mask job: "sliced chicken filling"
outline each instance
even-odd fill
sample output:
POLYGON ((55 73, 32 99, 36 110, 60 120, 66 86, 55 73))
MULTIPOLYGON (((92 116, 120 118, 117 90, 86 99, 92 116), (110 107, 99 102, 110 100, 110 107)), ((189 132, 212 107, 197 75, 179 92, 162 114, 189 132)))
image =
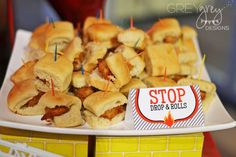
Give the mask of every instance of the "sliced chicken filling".
POLYGON ((79 97, 82 102, 86 97, 87 97, 96 91, 95 90, 93 87, 83 87, 81 88, 73 88, 73 92, 75 95, 75 96, 79 97))
POLYGON ((203 101, 206 97, 206 92, 201 90, 200 91, 201 98, 203 101))
POLYGON ((107 80, 113 80, 114 79, 114 75, 113 77, 112 73, 106 63, 104 59, 98 59, 98 70, 100 74, 102 77, 103 78, 107 80))
POLYGON ((179 38, 178 36, 172 36, 168 35, 170 36, 166 36, 163 41, 166 43, 168 43, 173 44, 177 42, 179 38))
POLYGON ((33 107, 38 104, 39 100, 44 93, 45 92, 39 92, 38 95, 35 96, 26 103, 26 104, 21 107, 21 108, 32 107, 33 107))
POLYGON ((115 116, 125 111, 125 109, 124 105, 119 105, 121 106, 118 106, 106 111, 105 113, 100 116, 100 117, 105 118, 110 120, 114 118, 115 116))
POLYGON ((55 116, 59 116, 68 112, 69 110, 69 108, 65 106, 57 106, 53 108, 46 107, 45 109, 45 113, 41 119, 42 120, 48 120, 46 121, 50 120, 53 120, 55 116))

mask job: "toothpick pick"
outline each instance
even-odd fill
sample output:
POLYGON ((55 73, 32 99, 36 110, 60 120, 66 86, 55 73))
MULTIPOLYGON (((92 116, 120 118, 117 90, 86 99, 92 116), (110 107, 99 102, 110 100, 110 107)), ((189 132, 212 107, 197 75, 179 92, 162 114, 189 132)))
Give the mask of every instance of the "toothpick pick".
POLYGON ((53 26, 54 29, 55 27, 54 21, 52 17, 50 17, 49 20, 49 22, 51 22, 53 26))
POLYGON ((140 38, 138 38, 138 39, 135 43, 134 48, 137 48, 137 46, 140 40, 140 38))
POLYGON ((99 19, 102 20, 103 20, 103 11, 104 10, 100 9, 99 14, 99 19))
POLYGON ((166 66, 164 72, 164 77, 163 81, 166 82, 167 69, 166 66))
POLYGON ((81 66, 81 72, 83 76, 84 74, 84 69, 82 64, 81 66))
POLYGON ((201 78, 203 69, 206 56, 206 54, 204 54, 202 60, 199 74, 198 79, 199 81, 201 78))
POLYGON ((56 95, 55 94, 54 89, 54 82, 52 78, 51 80, 51 84, 52 92, 52 96, 56 95))
POLYGON ((130 20, 130 28, 133 28, 134 26, 133 17, 131 15, 130 20))
POLYGON ((54 62, 58 61, 57 60, 57 44, 56 44, 54 52, 54 62))

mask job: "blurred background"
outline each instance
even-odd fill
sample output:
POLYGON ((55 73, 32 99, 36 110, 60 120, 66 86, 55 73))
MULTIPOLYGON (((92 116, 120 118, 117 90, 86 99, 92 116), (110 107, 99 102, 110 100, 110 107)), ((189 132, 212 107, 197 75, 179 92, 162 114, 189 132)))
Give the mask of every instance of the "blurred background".
MULTIPOLYGON (((19 29, 25 29, 31 31, 37 26, 45 22, 47 17, 53 17, 54 20, 68 20, 73 22, 76 27, 77 22, 82 23, 87 16, 98 16, 99 9, 103 8, 105 17, 117 24, 123 27, 129 27, 129 17, 133 15, 135 27, 147 30, 155 22, 159 19, 165 17, 174 17, 178 19, 181 24, 194 26, 198 33, 198 38, 201 50, 207 57, 205 63, 212 80, 217 86, 217 92, 219 95, 226 108, 234 119, 236 119, 236 72, 235 68, 236 54, 236 4, 235 0, 164 0, 76 0, 69 0, 65 1, 61 0, 0 0, 0 46, 1 50, 0 55, 0 85, 2 84, 11 52, 15 32, 19 29), (222 20, 220 24, 216 27, 210 24, 200 29, 196 29, 196 21, 202 12, 201 7, 207 5, 208 5, 221 10, 222 19, 216 12, 207 11, 207 17, 211 20, 222 20)), ((232 138, 236 138, 236 129, 229 129, 229 130, 213 132, 213 136, 222 155, 228 157, 236 155, 232 138)))

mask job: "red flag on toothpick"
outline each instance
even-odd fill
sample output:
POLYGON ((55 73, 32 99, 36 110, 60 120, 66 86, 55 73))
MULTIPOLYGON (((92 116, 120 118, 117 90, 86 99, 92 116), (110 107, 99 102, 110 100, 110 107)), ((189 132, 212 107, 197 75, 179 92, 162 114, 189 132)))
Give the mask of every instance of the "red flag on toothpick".
POLYGON ((52 91, 52 96, 56 95, 55 94, 54 89, 54 83, 53 79, 51 79, 51 83, 52 91))
POLYGON ((167 68, 165 67, 164 73, 164 77, 163 81, 165 82, 166 81, 166 77, 167 73, 166 75, 167 68))
POLYGON ((101 8, 99 14, 99 19, 102 20, 103 20, 103 10, 101 8))
POLYGON ((130 20, 130 28, 133 28, 134 26, 133 17, 131 15, 130 20))

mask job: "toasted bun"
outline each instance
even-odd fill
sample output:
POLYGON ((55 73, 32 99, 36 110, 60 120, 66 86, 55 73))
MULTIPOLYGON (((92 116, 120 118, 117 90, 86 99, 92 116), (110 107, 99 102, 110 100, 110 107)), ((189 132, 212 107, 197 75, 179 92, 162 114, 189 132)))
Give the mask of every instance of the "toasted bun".
POLYGON ((70 110, 64 114, 63 114, 59 116, 55 116, 53 121, 55 125, 55 126, 62 127, 71 127, 80 125, 84 123, 84 122, 82 119, 80 110, 82 105, 80 99, 74 96, 68 95, 64 93, 60 92, 55 92, 55 93, 54 97, 51 92, 46 92, 41 98, 38 104, 44 107, 53 108, 57 106, 65 106, 70 108, 70 110))
POLYGON ((164 77, 148 77, 143 80, 144 82, 147 86, 148 87, 160 87, 171 86, 175 86, 176 84, 177 83, 173 80, 169 78, 165 78, 165 82, 164 79, 164 77))
POLYGON ((137 76, 138 79, 142 80, 147 77, 148 77, 148 75, 146 71, 145 70, 143 71, 138 75, 137 76))
POLYGON ((180 79, 178 82, 178 85, 191 85, 195 84, 199 85, 201 91, 203 91, 207 93, 214 93, 216 92, 216 88, 215 84, 212 83, 208 81, 202 80, 193 79, 189 78, 182 78, 184 79, 180 79))
POLYGON ((104 111, 106 111, 118 106, 123 105, 126 103, 127 103, 127 99, 122 93, 118 92, 106 92, 98 91, 88 96, 83 102, 83 106, 88 110, 94 114, 99 117, 100 116, 106 112, 104 111))
POLYGON ((23 107, 26 103, 39 94, 39 92, 36 88, 34 82, 34 80, 30 79, 26 80, 25 80, 14 85, 14 86, 9 93, 8 96, 7 100, 9 109, 13 112, 18 114, 25 115, 39 115, 44 113, 44 108, 43 108, 40 106, 38 104, 32 107, 23 107))
POLYGON ((98 89, 102 91, 119 91, 119 88, 116 87, 113 82, 103 79, 101 76, 100 77, 96 68, 90 75, 88 79, 88 81, 89 85, 98 89))
POLYGON ((115 77, 116 78, 114 82, 115 87, 118 88, 119 88, 126 84, 130 81, 131 77, 130 73, 129 68, 124 58, 121 53, 113 53, 115 54, 110 54, 105 60, 107 65, 112 73, 115 77))
POLYGON ((180 69, 180 68, 176 52, 172 44, 158 44, 156 45, 151 45, 147 47, 144 53, 145 60, 147 73, 151 76, 159 76, 164 75, 165 69, 166 66, 166 74, 168 75, 175 74, 179 73, 180 69))
POLYGON ((54 89, 57 91, 65 91, 68 87, 71 81, 73 66, 71 62, 63 56, 57 56, 57 60, 58 61, 54 62, 54 55, 52 54, 47 54, 47 55, 40 59, 36 64, 34 68, 34 73, 37 79, 36 80, 36 85, 37 89, 38 89, 45 92, 51 89, 51 78, 54 82, 54 89), (45 80, 46 82, 45 84, 42 80, 45 80))
POLYGON ((28 46, 33 49, 40 50, 45 50, 45 33, 50 25, 49 23, 45 23, 41 25, 36 28, 33 32, 28 46))
POLYGON ((147 42, 147 38, 148 38, 144 31, 143 31, 139 29, 134 28, 130 28, 130 29, 123 31, 122 32, 118 34, 118 41, 124 44, 124 45, 138 49, 144 49, 146 46, 147 42))
POLYGON ((87 32, 90 40, 95 41, 103 42, 113 40, 115 40, 117 36, 121 29, 119 27, 112 24, 106 23, 97 23, 99 24, 94 24, 89 27, 88 26, 87 32))
POLYGON ((151 37, 154 42, 163 42, 163 41, 167 36, 180 37, 181 33, 181 31, 179 23, 176 19, 172 18, 164 18, 166 19, 162 19, 157 22, 152 26, 150 34, 151 37))
POLYGON ((64 52, 64 56, 69 60, 70 60, 72 63, 77 55, 78 57, 80 53, 83 52, 82 43, 81 39, 79 37, 75 37, 70 43, 68 46, 68 47, 65 48, 64 52))
POLYGON ((196 67, 195 66, 195 65, 188 63, 184 63, 186 64, 180 64, 180 70, 179 74, 182 75, 194 75, 197 71, 196 67))
POLYGON ((33 72, 34 66, 36 63, 36 61, 29 61, 24 64, 18 69, 16 71, 11 77, 11 81, 15 84, 20 82, 24 80, 30 79, 34 79, 35 77, 33 72))
POLYGON ((132 78, 129 83, 124 86, 120 89, 120 93, 121 92, 127 96, 128 96, 128 94, 130 90, 130 89, 135 88, 146 88, 147 87, 141 80, 136 78, 132 78))
POLYGON ((138 55, 135 51, 135 50, 127 46, 123 45, 119 46, 115 51, 116 52, 120 52, 126 60, 132 67, 131 66, 130 72, 131 76, 136 76, 140 74, 144 69, 145 67, 145 63, 143 59, 139 56, 138 55))
POLYGON ((54 52, 56 46, 57 44, 57 50, 61 52, 67 47, 69 43, 73 40, 74 36, 74 29, 72 23, 71 23, 67 21, 56 21, 58 22, 54 22, 54 24, 50 24, 46 32, 45 33, 45 50, 48 52, 54 52))
POLYGON ((113 118, 110 120, 102 117, 98 117, 96 116, 92 113, 87 110, 86 110, 82 113, 84 113, 85 119, 89 126, 95 129, 101 129, 108 128, 108 127, 118 123, 122 121, 124 119, 125 113, 126 112, 123 112, 119 114, 118 114, 113 118))
POLYGON ((193 27, 187 26, 182 26, 181 28, 182 32, 182 36, 184 40, 187 39, 192 39, 196 37, 197 36, 197 32, 196 31, 193 27))
POLYGON ((83 75, 81 71, 77 72, 73 72, 72 79, 72 83, 73 87, 80 88, 86 86, 88 83, 88 79, 89 75, 86 71, 83 75))
POLYGON ((182 43, 182 52, 181 50, 178 54, 178 58, 180 63, 184 63, 193 62, 197 61, 198 57, 196 49, 194 43, 192 39, 185 39, 187 40, 183 40, 182 43))
POLYGON ((105 46, 102 44, 98 42, 89 42, 86 46, 86 56, 84 65, 84 69, 87 71, 92 71, 97 65, 98 61, 96 60, 101 59, 106 55, 107 50, 106 46, 105 46))
POLYGON ((83 29, 83 35, 85 35, 86 37, 87 31, 87 30, 91 25, 99 23, 109 23, 107 24, 111 23, 111 21, 103 19, 101 20, 102 19, 98 19, 95 17, 87 17, 84 22, 83 29))

